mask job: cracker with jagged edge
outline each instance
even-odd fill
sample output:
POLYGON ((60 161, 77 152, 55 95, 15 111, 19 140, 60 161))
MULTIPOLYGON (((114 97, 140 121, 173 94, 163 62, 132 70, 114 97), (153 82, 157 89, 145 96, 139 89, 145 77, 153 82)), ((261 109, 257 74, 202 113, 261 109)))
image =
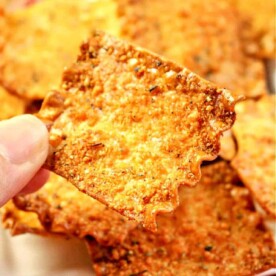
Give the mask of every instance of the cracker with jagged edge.
POLYGON ((2 224, 5 229, 9 229, 11 233, 13 236, 28 233, 43 235, 45 235, 49 234, 43 227, 40 222, 37 215, 34 213, 25 212, 20 210, 14 205, 12 201, 10 201, 4 205, 0 210, 1 217, 2 221, 2 224))
POLYGON ((256 97, 265 93, 266 86, 265 77, 265 69, 261 60, 248 56, 244 49, 243 33, 242 33, 244 22, 235 8, 226 1, 206 0, 208 1, 194 0, 188 0, 184 1, 174 0, 166 0, 162 1, 156 0, 149 1, 145 0, 136 1, 128 0, 118 0, 120 9, 119 17, 122 22, 121 32, 121 36, 130 41, 173 60, 181 64, 196 73, 220 86, 237 92, 248 97, 256 97))
POLYGON ((47 183, 38 191, 31 194, 18 196, 14 198, 14 202, 17 208, 24 211, 36 213, 43 227, 49 232, 62 235, 81 238, 88 237, 92 237, 102 244, 107 245, 113 245, 123 241, 129 230, 133 229, 138 224, 133 221, 129 221, 124 217, 99 202, 80 192, 63 178, 52 173, 47 183))
POLYGON ((200 179, 200 165, 203 160, 213 160, 219 153, 219 140, 222 133, 231 127, 235 119, 234 106, 236 101, 228 90, 220 89, 188 70, 143 49, 101 32, 95 32, 88 41, 81 46, 81 52, 77 61, 65 71, 60 89, 49 93, 44 102, 38 116, 50 126, 50 142, 52 149, 46 162, 45 167, 66 178, 82 191, 102 202, 125 216, 143 223, 146 228, 156 229, 155 216, 161 212, 171 212, 178 204, 178 186, 182 184, 194 186, 200 179))
POLYGON ((21 99, 19 99, 19 98, 9 94, 4 88, 0 86, 0 120, 2 120, 10 118, 17 115, 23 114, 25 109, 26 103, 21 99))
POLYGON ((45 0, 24 9, 0 15, 0 26, 3 26, 0 32, 0 49, 1 47, 1 41, 4 41, 4 47, 0 54, 0 83, 9 91, 27 99, 43 99, 49 89, 59 86, 60 78, 65 66, 69 65, 75 60, 79 47, 83 40, 87 38, 93 28, 108 30, 110 33, 117 34, 118 25, 116 22, 116 5, 114 0, 98 0, 94 1, 88 0, 77 1, 73 0, 45 0))
POLYGON ((202 178, 199 184, 194 188, 182 187, 180 194, 181 204, 173 214, 160 216, 158 220, 159 227, 156 234, 139 227, 129 233, 128 237, 121 245, 113 247, 105 247, 98 244, 94 241, 87 241, 88 246, 95 271, 97 275, 181 275, 185 276, 194 275, 254 275, 259 272, 275 267, 275 246, 270 233, 263 227, 261 217, 255 210, 248 190, 240 185, 236 172, 225 162, 221 162, 202 168, 202 178))
POLYGON ((269 95, 271 96, 266 96, 257 101, 250 100, 237 104, 237 119, 233 129, 233 133, 237 141, 238 151, 232 162, 233 167, 237 170, 244 183, 252 193, 256 200, 269 215, 276 217, 276 199, 275 195, 276 191, 275 174, 276 163, 275 158, 275 127, 276 123, 275 116, 275 96, 269 95))

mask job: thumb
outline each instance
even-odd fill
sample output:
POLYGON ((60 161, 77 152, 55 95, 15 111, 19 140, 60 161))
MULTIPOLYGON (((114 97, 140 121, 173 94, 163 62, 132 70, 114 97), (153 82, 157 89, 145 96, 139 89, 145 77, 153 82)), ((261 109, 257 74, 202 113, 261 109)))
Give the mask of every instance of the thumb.
POLYGON ((0 207, 6 203, 11 198, 24 188, 42 166, 46 159, 48 152, 48 133, 44 124, 33 115, 21 115, 8 120, 0 121, 0 207))

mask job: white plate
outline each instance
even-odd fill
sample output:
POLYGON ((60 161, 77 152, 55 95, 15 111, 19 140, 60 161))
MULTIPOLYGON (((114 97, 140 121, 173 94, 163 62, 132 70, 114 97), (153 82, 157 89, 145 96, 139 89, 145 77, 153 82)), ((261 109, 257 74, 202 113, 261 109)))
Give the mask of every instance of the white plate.
POLYGON ((83 242, 73 239, 67 240, 60 238, 48 238, 27 234, 19 236, 11 237, 8 231, 3 230, 0 226, 0 276, 46 276, 50 275, 67 276, 83 275, 82 276, 94 275, 87 251, 83 242))

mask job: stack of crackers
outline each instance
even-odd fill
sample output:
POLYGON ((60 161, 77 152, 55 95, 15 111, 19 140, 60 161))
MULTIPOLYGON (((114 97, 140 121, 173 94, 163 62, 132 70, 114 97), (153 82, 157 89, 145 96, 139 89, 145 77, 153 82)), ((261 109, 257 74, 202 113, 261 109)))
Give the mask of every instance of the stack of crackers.
POLYGON ((29 233, 45 236, 75 237, 86 243, 96 275, 253 275, 276 266, 275 244, 268 225, 275 225, 276 210, 275 179, 275 98, 267 87, 264 59, 275 59, 275 18, 273 1, 214 0, 162 0, 95 0, 44 0, 19 10, 9 10, 9 1, 0 1, 0 119, 4 120, 23 113, 33 113, 48 126, 51 148, 44 166, 52 172, 50 178, 43 188, 32 194, 17 196, 0 209, 3 225, 14 235, 29 233))

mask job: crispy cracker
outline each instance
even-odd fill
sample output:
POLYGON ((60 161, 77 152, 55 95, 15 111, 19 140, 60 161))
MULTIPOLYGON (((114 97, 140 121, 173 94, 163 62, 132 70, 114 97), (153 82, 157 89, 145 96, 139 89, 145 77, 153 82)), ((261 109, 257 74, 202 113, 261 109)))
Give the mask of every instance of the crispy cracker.
POLYGON ((45 0, 28 8, 4 15, 5 33, 0 32, 0 40, 1 42, 1 33, 5 41, 4 49, 0 54, 0 82, 11 92, 29 99, 43 99, 48 90, 59 85, 60 77, 65 66, 69 65, 75 60, 79 47, 83 40, 87 38, 93 28, 97 28, 107 30, 111 33, 117 34, 116 13, 116 6, 113 0, 100 0, 96 1, 86 0, 79 1, 71 0, 45 0))
POLYGON ((252 43, 248 43, 248 45, 245 45, 250 54, 254 54, 262 58, 266 58, 275 59, 276 31, 275 33, 276 19, 275 15, 276 9, 276 4, 275 0, 267 0, 263 1, 257 0, 228 0, 234 3, 242 15, 248 23, 244 25, 243 31, 247 39, 249 38, 253 39, 253 42, 257 42, 257 47, 252 45, 252 43))
POLYGON ((66 178, 81 190, 122 214, 143 223, 148 228, 155 229, 155 217, 157 213, 172 211, 178 204, 177 188, 180 184, 195 185, 200 179, 200 165, 202 161, 214 159, 219 151, 219 139, 222 132, 230 128, 235 118, 234 107, 235 101, 228 90, 218 88, 188 70, 158 56, 101 32, 96 32, 88 42, 82 45, 78 61, 65 71, 61 88, 48 94, 38 115, 40 119, 53 124, 50 133, 50 140, 53 150, 47 160, 45 167, 66 178))
POLYGON ((263 228, 260 216, 254 209, 248 190, 238 185, 238 179, 236 174, 227 163, 221 162, 203 168, 201 182, 194 188, 183 187, 181 191, 181 204, 172 215, 160 216, 158 220, 159 227, 157 233, 151 233, 139 227, 132 231, 124 243, 115 247, 104 247, 93 241, 87 241, 96 274, 101 275, 225 275, 253 275, 258 272, 271 268, 275 265, 275 249, 271 235, 263 228))
POLYGON ((36 212, 42 224, 46 230, 52 233, 61 234, 68 236, 74 236, 80 238, 88 237, 89 236, 95 238, 99 243, 107 245, 113 245, 122 242, 129 231, 135 227, 136 223, 128 220, 114 211, 109 209, 104 205, 84 194, 80 192, 63 178, 53 174, 52 173, 50 179, 43 188, 32 194, 22 196, 18 196, 13 200, 17 207, 25 211, 36 212))
POLYGON ((276 217, 276 194, 275 171, 276 166, 275 159, 275 96, 266 96, 257 101, 247 101, 240 103, 237 107, 237 120, 233 128, 233 132, 237 140, 238 146, 238 151, 237 155, 232 162, 232 164, 239 174, 245 184, 253 194, 256 200, 268 213, 274 217, 276 217))
POLYGON ((44 229, 35 213, 28 213, 20 210, 16 208, 12 201, 9 201, 5 206, 1 207, 0 211, 2 218, 2 224, 4 228, 9 229, 12 235, 18 235, 28 233, 43 235, 47 234, 46 230, 44 229))
POLYGON ((0 120, 2 120, 10 118, 14 116, 19 115, 24 113, 25 106, 25 102, 21 99, 9 94, 4 88, 0 86, 0 120))
POLYGON ((145 0, 136 1, 128 0, 119 0, 120 6, 120 11, 119 15, 122 22, 121 36, 141 46, 149 49, 175 61, 183 65, 203 77, 221 86, 249 97, 256 97, 265 93, 265 71, 264 66, 260 60, 248 56, 244 51, 242 28, 243 22, 235 8, 225 1, 209 0, 205 1, 197 0, 187 0, 183 1, 175 0, 166 0, 162 1, 156 0, 149 1, 145 0))
POLYGON ((225 160, 232 160, 236 154, 236 145, 231 130, 227 130, 229 131, 224 132, 222 137, 221 138, 221 146, 219 155, 225 160))

